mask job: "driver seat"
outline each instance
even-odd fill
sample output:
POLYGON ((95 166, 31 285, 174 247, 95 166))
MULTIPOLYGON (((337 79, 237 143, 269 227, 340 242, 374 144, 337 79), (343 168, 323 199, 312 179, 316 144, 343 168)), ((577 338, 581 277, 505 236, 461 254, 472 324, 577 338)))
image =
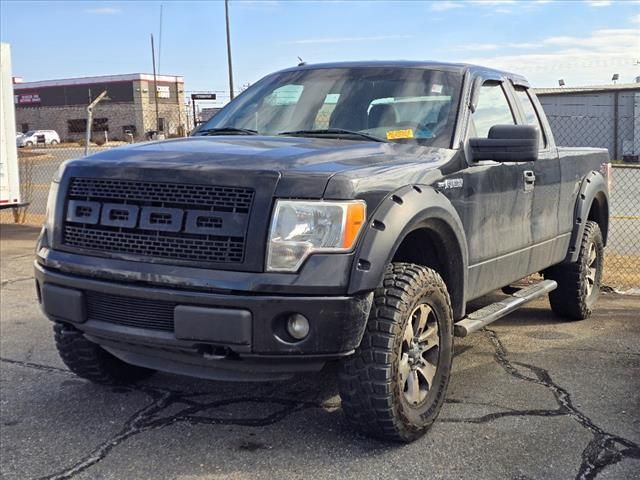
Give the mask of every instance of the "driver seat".
POLYGON ((436 122, 429 123, 424 126, 429 129, 434 133, 442 128, 446 123, 449 115, 450 107, 450 103, 446 103, 440 107, 437 118, 436 122))

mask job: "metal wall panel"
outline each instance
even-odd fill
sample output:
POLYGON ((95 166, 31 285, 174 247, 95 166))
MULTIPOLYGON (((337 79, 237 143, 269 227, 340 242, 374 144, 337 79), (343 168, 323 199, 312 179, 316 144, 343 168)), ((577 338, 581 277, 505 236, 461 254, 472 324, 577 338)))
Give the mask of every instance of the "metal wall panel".
POLYGON ((640 154, 638 134, 640 130, 638 117, 640 113, 640 92, 628 90, 624 91, 607 91, 583 93, 575 92, 564 94, 539 94, 539 98, 549 119, 557 145, 562 146, 591 147, 607 148, 612 159, 635 158, 640 154))

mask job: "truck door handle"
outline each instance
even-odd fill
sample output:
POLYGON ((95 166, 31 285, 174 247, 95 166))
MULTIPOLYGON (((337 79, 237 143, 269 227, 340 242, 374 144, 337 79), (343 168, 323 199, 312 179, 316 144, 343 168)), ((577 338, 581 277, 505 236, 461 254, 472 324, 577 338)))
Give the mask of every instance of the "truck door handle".
POLYGON ((525 191, 529 191, 533 190, 535 184, 535 180, 536 178, 534 172, 530 170, 527 170, 523 172, 524 180, 524 189, 525 191))

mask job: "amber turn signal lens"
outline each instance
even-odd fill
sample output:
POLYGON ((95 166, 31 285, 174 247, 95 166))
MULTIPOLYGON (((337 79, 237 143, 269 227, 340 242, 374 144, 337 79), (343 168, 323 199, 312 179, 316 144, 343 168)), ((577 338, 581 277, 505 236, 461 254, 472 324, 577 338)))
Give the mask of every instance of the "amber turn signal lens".
POLYGON ((353 203, 348 205, 342 247, 348 249, 352 248, 365 221, 365 203, 353 203))

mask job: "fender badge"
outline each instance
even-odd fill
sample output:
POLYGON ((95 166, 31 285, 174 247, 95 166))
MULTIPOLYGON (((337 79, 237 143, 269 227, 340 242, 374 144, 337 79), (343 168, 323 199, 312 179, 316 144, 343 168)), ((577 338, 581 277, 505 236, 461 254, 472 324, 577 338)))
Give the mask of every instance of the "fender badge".
POLYGON ((445 189, 461 188, 463 185, 463 179, 461 178, 454 178, 452 179, 447 179, 436 184, 438 188, 445 189))

